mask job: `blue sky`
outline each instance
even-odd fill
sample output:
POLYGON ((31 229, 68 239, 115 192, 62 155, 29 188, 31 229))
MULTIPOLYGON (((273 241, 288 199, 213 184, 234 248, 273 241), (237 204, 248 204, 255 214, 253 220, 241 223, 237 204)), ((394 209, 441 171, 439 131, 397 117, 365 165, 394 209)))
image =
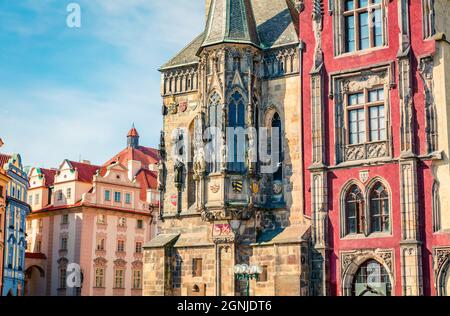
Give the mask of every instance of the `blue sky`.
POLYGON ((125 147, 126 134, 134 121, 141 136, 141 145, 157 146, 162 122, 161 112, 160 75, 157 69, 200 33, 205 25, 204 0, 0 0, 0 136, 5 142, 2 152, 21 154, 25 165, 47 167, 56 167, 66 158, 74 160, 85 159, 101 164, 125 147), (70 28, 66 26, 67 5, 74 2, 81 6, 81 28, 70 28))

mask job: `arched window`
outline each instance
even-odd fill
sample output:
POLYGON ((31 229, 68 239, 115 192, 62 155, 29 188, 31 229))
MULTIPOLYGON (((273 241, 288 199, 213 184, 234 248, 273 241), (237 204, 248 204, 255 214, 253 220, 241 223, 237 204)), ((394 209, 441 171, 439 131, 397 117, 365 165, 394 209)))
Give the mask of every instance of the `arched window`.
POLYGON ((228 143, 230 155, 228 159, 228 172, 236 172, 240 173, 245 172, 245 154, 246 149, 245 142, 245 103, 243 98, 241 94, 237 91, 231 95, 228 111, 228 127, 233 128, 235 134, 231 135, 228 135, 229 137, 228 143))
POLYGON ((273 176, 273 180, 282 180, 283 173, 282 166, 283 159, 282 142, 282 136, 281 129, 282 125, 280 117, 278 113, 275 113, 272 119, 271 125, 272 129, 272 138, 273 140, 276 135, 277 139, 277 142, 275 148, 272 148, 272 154, 271 152, 273 158, 277 159, 277 169, 274 173, 273 176), (276 133, 274 132, 277 131, 276 133))
POLYGON ((359 187, 357 185, 353 185, 348 192, 346 196, 345 203, 346 232, 346 235, 355 234, 360 234, 364 233, 365 227, 364 204, 364 198, 359 187))
POLYGON ((221 131, 222 123, 221 98, 218 93, 214 92, 209 99, 208 111, 209 125, 209 131, 207 137, 208 137, 209 145, 207 148, 207 152, 208 172, 220 172, 220 154, 221 136, 218 131, 221 131))
POLYGON ((390 228, 389 203, 389 196, 388 192, 383 184, 377 182, 374 186, 370 192, 370 208, 369 212, 370 216, 370 233, 379 232, 389 232, 390 228))
POLYGON ((353 286, 352 291, 353 296, 391 296, 392 291, 392 287, 389 275, 384 266, 375 260, 369 260, 360 266, 359 270, 356 273, 352 285, 353 286))

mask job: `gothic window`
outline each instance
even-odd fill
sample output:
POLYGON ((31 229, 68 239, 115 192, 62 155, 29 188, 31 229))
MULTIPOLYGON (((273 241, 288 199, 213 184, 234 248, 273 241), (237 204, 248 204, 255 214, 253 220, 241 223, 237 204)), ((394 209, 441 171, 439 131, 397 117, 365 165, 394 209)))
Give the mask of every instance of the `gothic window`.
POLYGON ((383 87, 378 89, 370 90, 365 90, 362 92, 350 94, 347 96, 348 130, 348 144, 353 145, 364 144, 364 143, 385 141, 387 138, 387 132, 384 99, 384 91, 383 87))
POLYGON ((245 103, 242 94, 236 91, 232 95, 229 102, 228 113, 228 127, 233 129, 234 132, 233 135, 227 135, 230 137, 228 141, 229 151, 228 151, 230 155, 228 159, 228 171, 233 172, 240 173, 245 172, 245 129, 245 103))
POLYGON ((440 207, 441 209, 439 194, 439 183, 436 181, 434 181, 432 189, 432 210, 433 228, 433 232, 437 232, 441 230, 441 216, 440 207))
POLYGON ((273 175, 273 180, 277 180, 281 181, 282 179, 283 174, 282 165, 283 160, 282 139, 282 126, 281 119, 278 113, 275 113, 272 119, 271 128, 272 126, 272 138, 277 135, 277 143, 275 148, 271 148, 271 151, 272 157, 276 157, 277 161, 277 168, 273 175), (276 129, 277 133, 274 133, 276 129))
POLYGON ((434 4, 434 0, 422 0, 423 23, 423 35, 425 39, 432 37, 435 33, 435 17, 434 4))
POLYGON ((370 208, 369 212, 370 218, 370 229, 371 233, 382 232, 390 232, 390 224, 389 195, 384 185, 378 182, 377 182, 372 189, 370 193, 370 208))
POLYGON ((354 277, 352 287, 352 292, 353 296, 391 296, 392 292, 392 286, 389 275, 387 271, 382 264, 375 260, 368 260, 360 266, 354 277))
POLYGON ((344 43, 343 52, 348 53, 360 50, 383 46, 385 43, 385 29, 383 21, 384 19, 384 5, 382 0, 344 0, 341 10, 343 19, 344 37, 344 43))
POLYGON ((364 202, 364 198, 361 191, 357 185, 353 185, 349 190, 346 196, 345 201, 345 209, 346 231, 346 235, 359 234, 363 234, 365 230, 364 202))
POLYGON ((208 113, 209 123, 208 135, 207 135, 209 143, 208 152, 207 154, 209 159, 207 159, 208 163, 208 172, 211 173, 220 171, 220 158, 221 136, 220 134, 222 125, 222 120, 221 99, 218 93, 214 92, 209 99, 208 113))

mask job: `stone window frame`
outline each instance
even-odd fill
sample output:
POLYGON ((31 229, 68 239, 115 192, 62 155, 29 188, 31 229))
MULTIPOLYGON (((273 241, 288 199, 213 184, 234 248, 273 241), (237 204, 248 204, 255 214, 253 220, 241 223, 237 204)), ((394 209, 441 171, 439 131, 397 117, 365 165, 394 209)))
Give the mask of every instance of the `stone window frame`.
POLYGON ((114 261, 114 272, 113 285, 113 289, 125 289, 126 271, 127 266, 126 268, 127 263, 125 260, 121 259, 118 259, 114 261), (122 271, 120 286, 116 286, 118 285, 118 278, 117 280, 118 275, 117 271, 122 271))
MULTIPOLYGON (((393 0, 381 0, 382 12, 383 36, 383 45, 374 47, 366 48, 368 49, 358 50, 357 51, 355 43, 355 50, 352 52, 346 52, 345 46, 345 25, 344 12, 345 0, 334 0, 330 8, 330 14, 334 16, 333 20, 334 48, 334 56, 337 57, 346 56, 350 56, 361 53, 365 53, 377 50, 383 49, 389 46, 388 18, 388 2, 393 0)), ((356 26, 355 28, 355 38, 357 37, 356 26)))
MULTIPOLYGON (((247 118, 248 112, 247 106, 248 102, 247 97, 244 91, 240 87, 236 87, 229 91, 227 100, 226 109, 226 116, 222 122, 226 128, 242 128, 245 130, 248 126, 247 118), (230 124, 230 108, 233 104, 236 108, 236 115, 237 117, 239 112, 238 108, 240 104, 242 104, 244 113, 243 116, 243 125, 239 125, 237 121, 232 127, 230 124), (235 99, 234 97, 236 94, 240 95, 240 99, 235 99)), ((228 139, 229 135, 226 135, 227 139, 227 169, 229 173, 236 174, 243 174, 247 172, 248 167, 246 161, 246 153, 248 149, 248 139, 245 135, 243 158, 243 162, 235 162, 235 158, 238 159, 240 154, 235 152, 239 150, 239 139, 237 139, 235 143, 235 138, 233 138, 232 144, 228 143, 228 139), (234 156, 232 160, 228 156, 230 152, 229 150, 229 146, 233 146, 233 150, 234 156), (237 166, 242 166, 240 170, 237 166), (236 166, 236 171, 234 168, 236 166)))
POLYGON ((431 39, 436 33, 436 26, 435 21, 436 23, 435 14, 435 0, 421 0, 422 14, 422 27, 423 39, 426 40, 431 39))
POLYGON ((392 204, 393 202, 393 196, 391 187, 385 179, 377 175, 365 184, 355 179, 350 179, 342 188, 340 194, 340 236, 341 240, 380 238, 393 237, 393 227, 394 225, 392 204), (388 216, 389 220, 389 230, 384 232, 372 232, 371 223, 370 200, 370 195, 373 189, 378 183, 382 184, 387 192, 389 197, 388 204, 389 212, 388 216), (348 234, 347 223, 347 213, 346 209, 347 195, 350 189, 355 185, 358 187, 363 197, 364 228, 362 233, 352 234, 348 234))
POLYGON ((355 250, 340 252, 339 256, 340 260, 341 290, 341 296, 352 296, 353 280, 360 266, 369 260, 376 260, 385 268, 389 276, 393 291, 395 292, 396 279, 395 262, 395 251, 392 249, 359 249, 355 250))
POLYGON ((329 83, 330 98, 334 100, 334 108, 335 161, 335 165, 354 165, 360 164, 369 160, 373 161, 386 160, 392 160, 393 156, 393 150, 391 118, 391 89, 396 85, 392 78, 394 63, 374 65, 374 67, 354 69, 344 73, 340 72, 330 74, 329 83), (386 136, 386 140, 377 142, 368 142, 356 145, 350 145, 347 138, 348 132, 348 119, 346 116, 346 103, 349 94, 355 93, 364 89, 372 90, 384 86, 386 136))

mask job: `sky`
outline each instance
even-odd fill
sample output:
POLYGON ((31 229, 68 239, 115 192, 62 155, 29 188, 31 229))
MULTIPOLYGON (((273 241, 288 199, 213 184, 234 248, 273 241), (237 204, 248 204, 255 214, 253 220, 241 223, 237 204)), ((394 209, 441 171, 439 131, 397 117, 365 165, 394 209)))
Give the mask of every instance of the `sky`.
POLYGON ((202 31, 205 21, 205 0, 0 0, 0 136, 5 144, 0 150, 4 153, 20 153, 25 166, 58 167, 64 159, 79 160, 89 160, 95 164, 102 164, 126 146, 126 134, 134 122, 139 132, 141 145, 157 148, 162 123, 159 67, 172 57, 202 31), (67 26, 67 6, 72 3, 78 3, 81 9, 81 28, 71 28, 67 26))

